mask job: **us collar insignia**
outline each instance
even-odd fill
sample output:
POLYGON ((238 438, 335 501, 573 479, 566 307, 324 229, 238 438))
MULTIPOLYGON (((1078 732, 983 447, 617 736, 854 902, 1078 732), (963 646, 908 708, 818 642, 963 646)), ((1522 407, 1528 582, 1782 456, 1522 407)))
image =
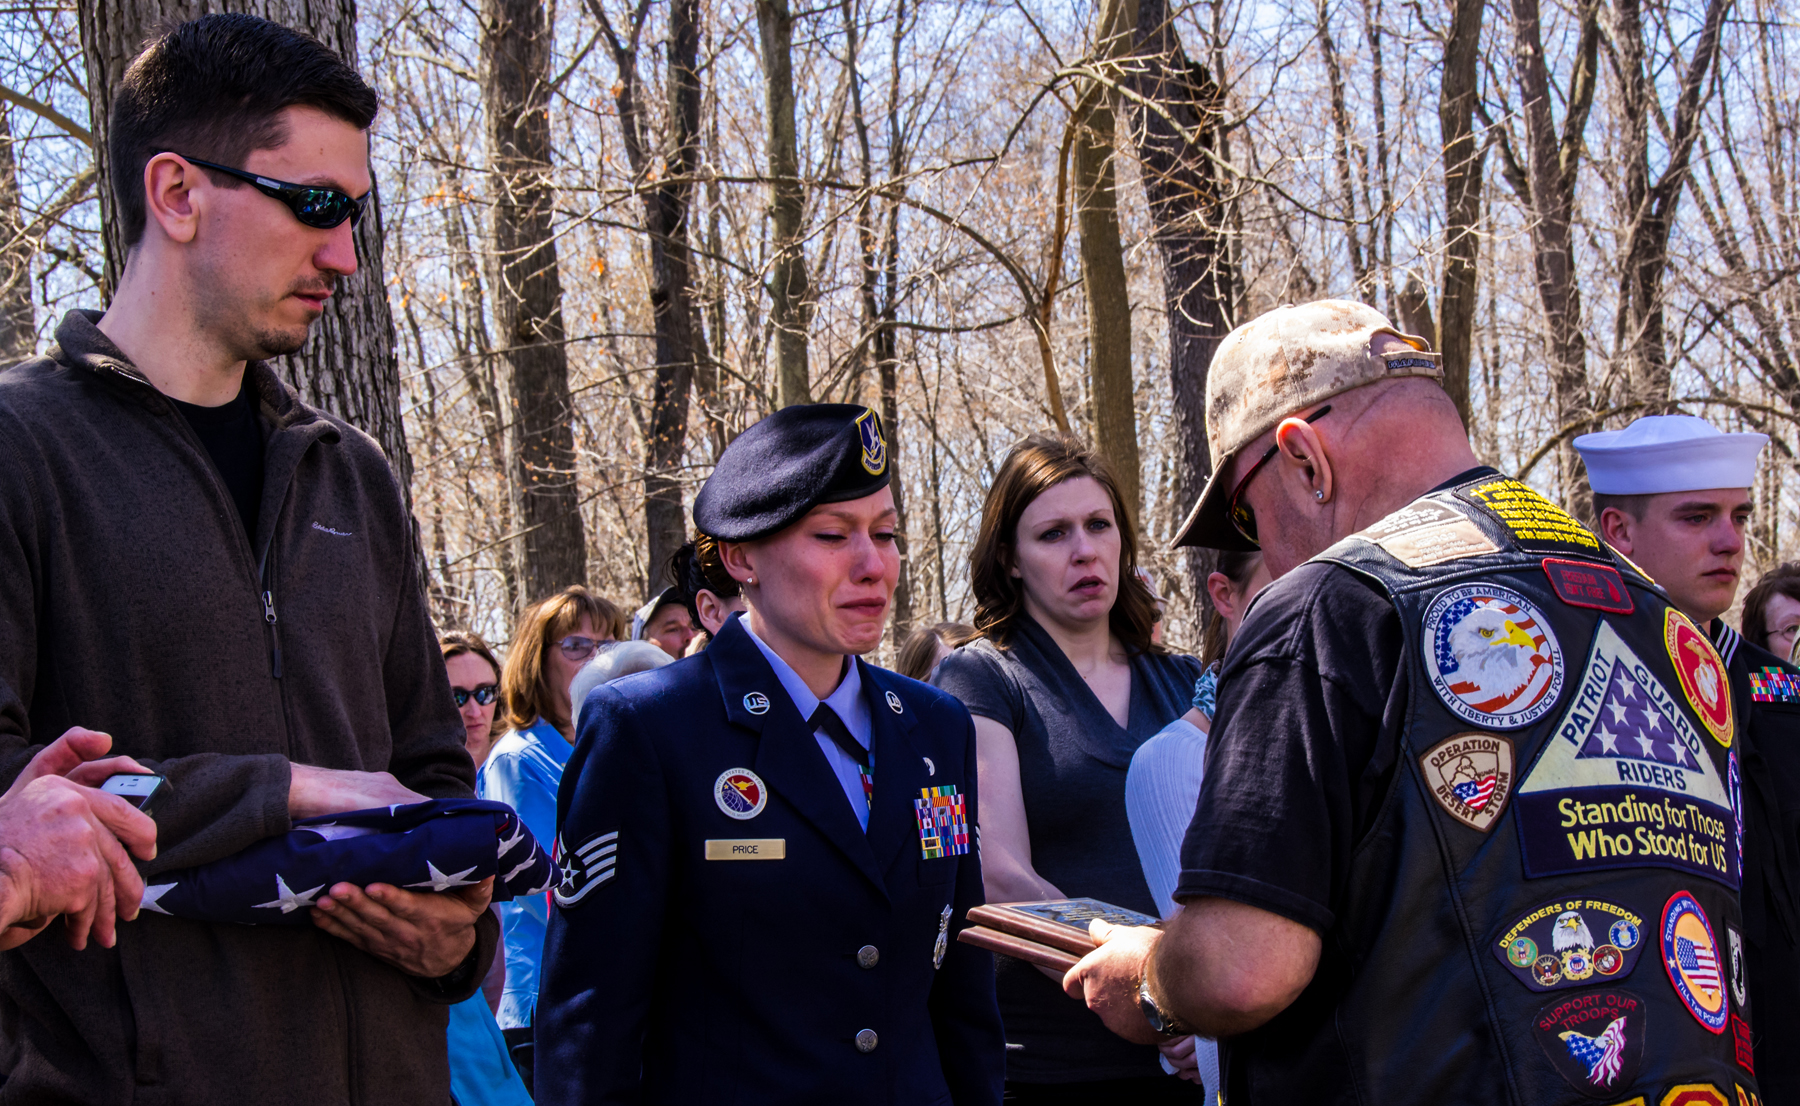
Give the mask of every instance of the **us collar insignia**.
POLYGON ((1663 911, 1661 934, 1663 961, 1671 984, 1682 1003, 1703 1028, 1714 1034, 1722 1034, 1728 1021, 1728 1003, 1717 943, 1709 919, 1691 893, 1680 890, 1669 899, 1663 911))
POLYGON ((1740 870, 1731 832, 1734 822, 1723 774, 1716 768, 1706 741, 1683 708, 1604 618, 1600 620, 1590 652, 1572 689, 1571 703, 1513 798, 1527 876, 1534 878, 1557 874, 1652 865, 1702 875, 1736 888, 1740 870))
POLYGON ((1570 996, 1544 1006, 1533 1019, 1534 1036, 1556 1070, 1572 1086, 1589 1097, 1609 1097, 1635 1082, 1641 1063, 1647 1019, 1645 1002, 1629 991, 1608 989, 1570 996))
POLYGON ((1454 714, 1479 727, 1514 730, 1530 724, 1554 708, 1564 681, 1563 657, 1558 643, 1543 613, 1515 590, 1484 582, 1451 588, 1438 595, 1426 612, 1423 637, 1425 668, 1439 697, 1454 714))
POLYGON ((966 798, 954 784, 921 789, 920 796, 914 802, 923 859, 934 859, 968 854, 970 847, 970 835, 966 798))
POLYGON ((1710 641, 1684 614, 1671 607, 1665 610, 1664 627, 1664 642, 1687 700, 1710 734, 1721 745, 1729 749, 1733 741, 1734 727, 1727 674, 1723 663, 1710 641))
POLYGON ((1419 568, 1497 551, 1497 547, 1462 511, 1430 499, 1421 499, 1352 536, 1379 546, 1408 567, 1419 568))
POLYGON ((1618 570, 1614 567, 1557 558, 1544 558, 1542 565, 1560 600, 1570 605, 1623 615, 1633 614, 1635 604, 1618 570))
POLYGON ((762 692, 752 692, 745 695, 742 701, 746 710, 753 715, 761 715, 767 713, 771 707, 771 703, 768 697, 762 692))
POLYGON ((1501 933, 1491 946, 1494 955, 1529 989, 1540 992, 1599 984, 1624 978, 1634 969, 1643 947, 1641 916, 1610 902, 1581 898, 1557 899, 1534 908, 1501 933))
POLYGON ((887 465, 887 447, 878 416, 872 409, 868 409, 855 420, 861 448, 860 458, 862 466, 870 475, 879 476, 885 472, 887 465))
POLYGON ((713 789, 716 806, 727 816, 739 820, 754 818, 765 809, 768 798, 768 789, 763 780, 748 768, 730 768, 719 775, 713 789))
POLYGON ((1497 735, 1475 732, 1459 734, 1436 745, 1420 757, 1420 768, 1431 795, 1444 810, 1463 824, 1483 833, 1491 829, 1505 809, 1514 785, 1512 741, 1497 735))
POLYGON ((1749 674, 1752 702, 1800 702, 1800 677, 1770 665, 1749 674))

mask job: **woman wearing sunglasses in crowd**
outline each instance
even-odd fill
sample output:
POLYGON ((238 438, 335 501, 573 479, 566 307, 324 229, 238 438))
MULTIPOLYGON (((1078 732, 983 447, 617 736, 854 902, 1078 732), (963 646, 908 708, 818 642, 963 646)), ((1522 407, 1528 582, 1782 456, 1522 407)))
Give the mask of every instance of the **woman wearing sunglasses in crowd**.
MULTIPOLYGON (((512 730, 497 741, 477 776, 477 794, 512 806, 540 842, 555 839, 557 790, 574 741, 570 683, 603 643, 620 639, 625 629, 621 609, 579 586, 572 586, 528 608, 517 624, 501 678, 501 693, 512 730)), ((543 895, 501 903, 507 976, 497 1017, 526 1086, 532 1083, 532 1031, 547 910, 543 895)))
POLYGON ((490 648, 480 636, 471 632, 455 631, 440 635, 440 644, 453 696, 465 728, 465 745, 477 769, 484 765, 496 739, 493 730, 499 699, 500 666, 490 648))

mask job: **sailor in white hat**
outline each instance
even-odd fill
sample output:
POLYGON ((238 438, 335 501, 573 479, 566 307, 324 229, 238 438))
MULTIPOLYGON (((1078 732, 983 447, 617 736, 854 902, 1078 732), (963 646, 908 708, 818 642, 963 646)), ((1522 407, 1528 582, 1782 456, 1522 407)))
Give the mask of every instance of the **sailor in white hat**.
POLYGON ((1724 433, 1703 418, 1683 414, 1641 417, 1625 429, 1581 435, 1572 443, 1587 465, 1601 536, 1619 552, 1630 558, 1666 589, 1673 605, 1705 628, 1732 606, 1737 593, 1744 551, 1744 530, 1753 507, 1749 489, 1754 480, 1757 456, 1769 439, 1764 433, 1724 433))
POLYGON ((1580 436, 1573 443, 1587 465, 1602 536, 1664 586, 1673 605, 1706 631, 1725 669, 1730 711, 1722 716, 1743 774, 1743 930, 1728 932, 1729 974, 1738 1006, 1753 1015, 1755 1071, 1766 1101, 1787 1101, 1800 1095, 1800 1059, 1788 1043, 1800 1038, 1800 1013, 1786 1000, 1800 988, 1800 949, 1787 936, 1800 909, 1792 895, 1800 880, 1781 799, 1800 783, 1800 670, 1742 638, 1720 618, 1736 597, 1757 456, 1769 438, 1761 433, 1723 433, 1701 417, 1672 415, 1643 417, 1625 429, 1580 436))

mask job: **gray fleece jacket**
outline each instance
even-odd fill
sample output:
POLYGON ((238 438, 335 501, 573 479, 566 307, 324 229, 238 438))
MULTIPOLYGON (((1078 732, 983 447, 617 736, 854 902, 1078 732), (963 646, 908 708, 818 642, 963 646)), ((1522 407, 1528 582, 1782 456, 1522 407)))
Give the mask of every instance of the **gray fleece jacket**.
MULTIPOLYGON (((37 749, 75 724, 106 731, 124 752, 172 780, 173 798, 156 812, 160 852, 145 874, 210 862, 286 829, 290 763, 393 773, 404 785, 432 797, 470 797, 474 777, 416 571, 412 528, 389 463, 371 437, 305 404, 264 364, 248 367, 266 436, 264 494, 253 540, 248 539, 227 489, 189 424, 94 325, 98 313, 70 312, 50 353, 0 373, 0 788, 37 749)), ((148 913, 121 927, 117 947, 73 952, 53 928, 0 959, 0 1103, 449 1103, 445 1033, 447 1004, 473 994, 499 936, 491 914, 484 916, 471 960, 445 980, 417 980, 318 930, 201 924, 148 913)))

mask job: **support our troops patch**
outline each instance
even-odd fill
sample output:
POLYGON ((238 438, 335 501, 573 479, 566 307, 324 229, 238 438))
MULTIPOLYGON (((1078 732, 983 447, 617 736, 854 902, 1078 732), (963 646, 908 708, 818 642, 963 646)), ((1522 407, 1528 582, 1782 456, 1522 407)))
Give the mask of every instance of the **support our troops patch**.
POLYGON ((1635 967, 1643 946, 1643 920, 1640 915, 1610 902, 1574 897, 1554 900, 1534 908, 1503 931, 1491 946, 1495 956, 1529 989, 1539 992, 1595 985, 1624 979, 1635 967))
POLYGON ((1671 607, 1665 610, 1664 641, 1685 696, 1707 730, 1720 745, 1730 749, 1735 733, 1726 669, 1712 643, 1684 614, 1671 607))
POLYGON ((1607 989, 1568 996, 1543 1007, 1533 1019, 1534 1036, 1558 1073, 1579 1092, 1593 1098, 1609 1098, 1633 1084, 1640 1068, 1647 1027, 1647 1013, 1643 999, 1629 991, 1607 989))
POLYGON ((1531 724, 1554 708, 1564 682, 1564 665, 1559 643, 1541 611, 1520 593, 1499 585, 1483 583, 1451 587, 1438 595, 1426 611, 1422 639, 1426 672, 1439 698, 1452 713, 1477 726, 1493 729, 1517 729, 1531 724))
POLYGON ((1513 745, 1509 739, 1493 734, 1471 732, 1456 735, 1436 745, 1420 757, 1420 767, 1428 789, 1441 808, 1466 826, 1481 832, 1489 830, 1503 813, 1513 788, 1513 745))

